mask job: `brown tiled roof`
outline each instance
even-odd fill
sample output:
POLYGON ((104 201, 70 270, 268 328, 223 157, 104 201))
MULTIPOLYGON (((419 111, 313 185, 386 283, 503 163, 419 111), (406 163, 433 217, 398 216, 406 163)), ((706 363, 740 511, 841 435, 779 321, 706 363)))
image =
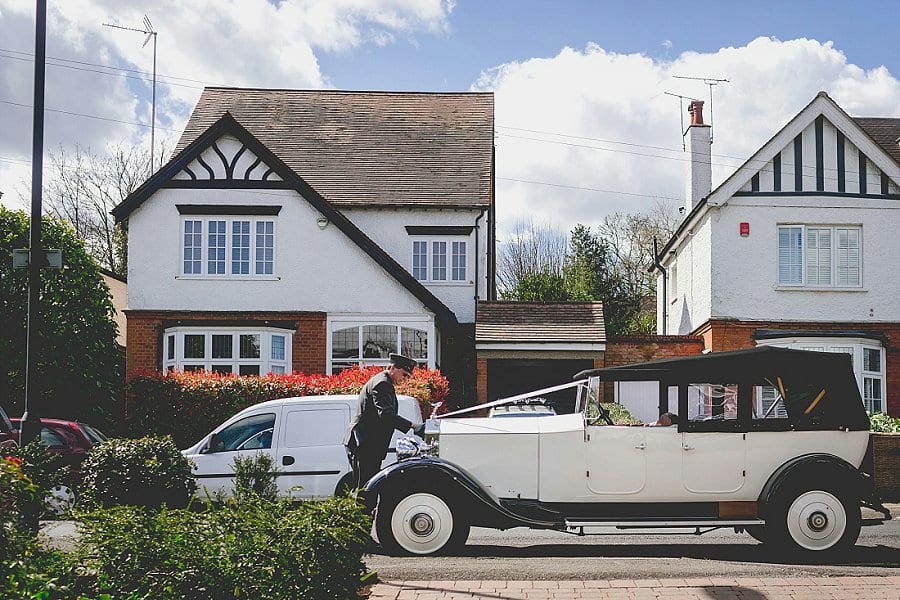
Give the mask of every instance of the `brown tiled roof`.
POLYGON ((205 88, 178 143, 176 154, 227 112, 332 204, 378 206, 485 206, 490 205, 493 143, 493 119, 494 101, 492 93, 427 93, 225 88, 205 88))
POLYGON ((880 146, 899 164, 900 164, 900 132, 900 119, 896 118, 886 118, 854 117, 854 121, 880 146))
POLYGON ((517 302, 479 302, 476 311, 476 343, 517 343, 521 342, 534 343, 548 342, 601 343, 606 341, 605 326, 601 302, 555 303, 517 302))

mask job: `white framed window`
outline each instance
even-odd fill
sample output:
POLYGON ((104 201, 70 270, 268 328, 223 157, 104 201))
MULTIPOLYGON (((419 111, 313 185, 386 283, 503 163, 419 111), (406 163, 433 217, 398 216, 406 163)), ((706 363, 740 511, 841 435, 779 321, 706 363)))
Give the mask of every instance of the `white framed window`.
POLYGON ((778 225, 778 246, 777 250, 778 268, 778 284, 784 286, 809 287, 813 288, 830 287, 861 287, 862 281, 861 226, 839 226, 805 225, 778 225))
POLYGON ((885 374, 883 360, 884 353, 882 348, 863 346, 862 351, 862 381, 863 385, 862 394, 868 413, 884 412, 886 408, 883 403, 885 374))
MULTIPOLYGON (((766 340, 758 345, 764 345, 813 351, 846 353, 851 357, 852 366, 867 412, 882 412, 887 409, 884 403, 886 374, 884 349, 877 341, 863 338, 783 338, 779 339, 766 340)), ((757 396, 757 410, 765 412, 766 398, 757 396)))
POLYGON ((399 353, 416 360, 420 366, 433 367, 435 363, 434 356, 434 331, 432 323, 424 321, 402 322, 348 320, 333 320, 329 326, 330 337, 328 353, 331 373, 337 373, 345 369, 363 366, 388 366, 390 353, 399 353))
POLYGON ((192 216, 182 219, 182 242, 183 246, 181 276, 219 277, 226 278, 269 278, 275 275, 276 226, 274 217, 254 217, 192 216))
POLYGON ((234 328, 175 327, 164 330, 163 370, 188 371, 204 370, 224 374, 253 375, 282 374, 291 372, 291 347, 293 332, 285 329, 271 328, 234 328))
POLYGON ((447 238, 425 238, 412 240, 411 272, 418 281, 429 282, 468 283, 468 240, 449 237, 447 238))

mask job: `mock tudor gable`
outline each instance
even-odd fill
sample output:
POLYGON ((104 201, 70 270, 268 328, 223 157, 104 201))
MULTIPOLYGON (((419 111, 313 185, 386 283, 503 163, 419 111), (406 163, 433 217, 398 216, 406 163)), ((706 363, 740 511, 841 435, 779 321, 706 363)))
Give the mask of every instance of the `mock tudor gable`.
POLYGON ((900 225, 900 119, 851 117, 822 91, 716 189, 697 196, 680 227, 659 254, 655 268, 660 271, 657 310, 658 333, 702 335, 707 349, 716 352, 767 345, 850 354, 863 398, 869 411, 900 411, 900 306, 900 285, 896 277, 897 229, 900 225))

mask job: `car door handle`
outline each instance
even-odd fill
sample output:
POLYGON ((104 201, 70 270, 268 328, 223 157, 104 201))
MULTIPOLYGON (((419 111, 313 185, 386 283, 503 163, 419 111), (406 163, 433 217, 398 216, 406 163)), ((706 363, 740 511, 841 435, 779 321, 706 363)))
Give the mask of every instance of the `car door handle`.
POLYGON ((282 458, 282 463, 284 466, 288 466, 293 465, 295 461, 294 457, 293 457, 289 455, 284 455, 282 458))
POLYGON ((689 445, 683 445, 682 448, 686 451, 694 449, 694 447, 689 445))
POLYGON ((635 446, 636 449, 638 449, 642 450, 646 448, 646 443, 642 442, 635 446))

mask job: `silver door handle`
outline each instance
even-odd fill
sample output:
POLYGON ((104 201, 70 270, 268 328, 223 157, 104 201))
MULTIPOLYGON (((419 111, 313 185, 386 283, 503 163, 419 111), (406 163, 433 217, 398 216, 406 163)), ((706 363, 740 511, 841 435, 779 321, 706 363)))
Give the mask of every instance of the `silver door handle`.
POLYGON ((637 449, 641 449, 642 450, 646 448, 646 444, 643 442, 642 442, 634 447, 637 449))
POLYGON ((683 450, 687 451, 690 450, 694 449, 694 447, 692 446, 687 445, 683 445, 683 450))

